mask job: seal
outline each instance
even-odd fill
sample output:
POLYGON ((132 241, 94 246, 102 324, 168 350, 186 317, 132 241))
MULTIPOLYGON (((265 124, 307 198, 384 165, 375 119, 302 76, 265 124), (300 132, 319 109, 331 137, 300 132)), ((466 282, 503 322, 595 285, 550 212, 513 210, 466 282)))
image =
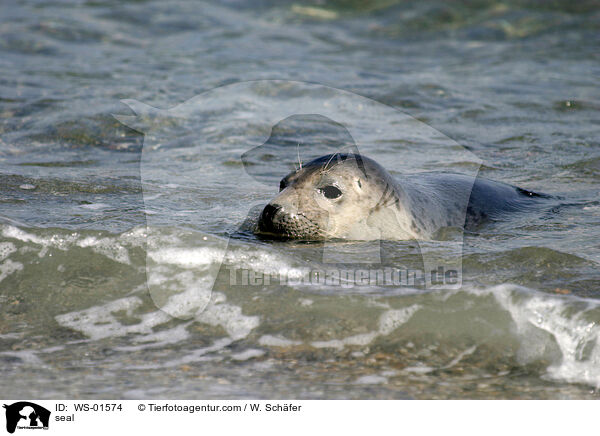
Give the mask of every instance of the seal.
POLYGON ((372 159, 358 154, 343 154, 337 153, 317 158, 281 179, 279 194, 263 208, 256 226, 255 233, 261 236, 288 239, 314 240, 341 239, 366 241, 379 239, 386 240, 430 239, 440 229, 446 227, 457 227, 473 229, 485 221, 498 219, 508 212, 526 211, 536 200, 547 196, 488 179, 452 173, 424 173, 394 177, 384 168, 372 159))

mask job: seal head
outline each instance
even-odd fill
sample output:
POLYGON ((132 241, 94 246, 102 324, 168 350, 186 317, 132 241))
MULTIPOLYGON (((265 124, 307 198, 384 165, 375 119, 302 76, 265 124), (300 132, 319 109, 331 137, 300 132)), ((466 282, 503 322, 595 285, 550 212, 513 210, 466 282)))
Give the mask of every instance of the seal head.
POLYGON ((273 237, 313 240, 331 239, 333 238, 359 240, 385 239, 386 235, 382 234, 382 228, 390 229, 395 232, 394 240, 400 236, 404 239, 415 237, 415 231, 405 231, 398 226, 401 202, 404 194, 392 177, 384 168, 371 159, 357 154, 342 154, 338 153, 317 158, 283 178, 280 183, 280 193, 262 210, 257 227, 257 233, 273 237))

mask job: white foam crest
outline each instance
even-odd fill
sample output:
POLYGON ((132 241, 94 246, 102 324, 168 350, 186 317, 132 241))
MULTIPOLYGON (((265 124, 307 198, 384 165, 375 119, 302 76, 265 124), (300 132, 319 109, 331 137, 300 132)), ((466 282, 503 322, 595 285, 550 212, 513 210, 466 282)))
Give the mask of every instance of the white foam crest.
POLYGON ((43 364, 42 360, 37 356, 35 351, 29 350, 20 350, 18 351, 9 351, 1 352, 0 355, 10 356, 15 357, 19 359, 24 363, 39 367, 41 367, 43 364))
POLYGON ((137 351, 143 349, 161 347, 165 345, 181 342, 189 338, 190 335, 187 329, 189 323, 182 324, 170 329, 162 330, 157 332, 135 337, 133 338, 133 342, 140 343, 140 345, 123 346, 115 347, 115 350, 122 351, 137 351))
POLYGON ((4 260, 5 259, 11 254, 16 251, 16 248, 14 244, 10 242, 0 242, 0 261, 4 260))
POLYGON ((102 306, 97 306, 84 310, 58 315, 55 318, 60 325, 79 331, 83 333, 92 339, 96 340, 113 336, 122 336, 132 331, 133 327, 137 333, 141 328, 139 324, 132 326, 124 326, 114 317, 113 312, 125 310, 127 315, 131 315, 132 310, 140 306, 143 302, 137 297, 129 297, 110 302, 102 306))
POLYGON ((219 358, 214 356, 207 356, 208 354, 217 352, 224 349, 233 343, 232 338, 221 338, 214 341, 212 345, 202 348, 197 348, 179 358, 163 362, 153 364, 139 365, 128 365, 127 369, 141 370, 154 369, 162 369, 170 367, 176 367, 205 360, 215 360, 219 358))
POLYGON ((197 313, 206 308, 210 301, 212 294, 211 286, 213 282, 207 277, 196 278, 188 272, 184 272, 174 276, 173 278, 179 280, 184 289, 184 291, 171 296, 161 308, 174 317, 185 319, 192 317, 197 313))
POLYGON ((119 240, 120 240, 126 245, 134 246, 139 247, 145 247, 147 242, 148 230, 145 226, 138 226, 127 231, 123 233, 119 236, 119 240))
MULTIPOLYGON (((162 347, 187 340, 190 335, 187 329, 191 321, 166 330, 154 331, 154 327, 168 323, 173 319, 169 313, 161 310, 138 315, 134 315, 134 311, 142 306, 142 300, 135 295, 83 310, 59 315, 54 318, 60 325, 80 332, 93 340, 130 335, 132 344, 114 348, 120 351, 134 351, 149 348, 162 347), (135 324, 123 324, 117 317, 119 312, 124 312, 127 316, 137 316, 140 321, 135 324)), ((259 317, 243 315, 240 307, 226 303, 226 295, 215 292, 204 310, 199 310, 193 287, 182 293, 171 295, 167 300, 166 305, 169 310, 182 312, 189 311, 195 312, 195 321, 214 326, 220 326, 225 330, 227 337, 216 339, 211 346, 200 349, 195 349, 188 354, 174 360, 160 363, 159 367, 174 366, 212 358, 205 354, 224 349, 234 341, 247 337, 251 331, 259 325, 259 317)), ((231 357, 238 360, 243 360, 258 356, 255 351, 231 357)), ((183 271, 180 276, 193 281, 192 271, 183 271)), ((143 365, 135 368, 152 368, 154 365, 143 365)))
POLYGON ((263 356, 266 353, 262 350, 256 349, 249 349, 238 353, 230 355, 233 360, 243 361, 248 360, 254 358, 263 356))
POLYGON ((143 349, 160 347, 171 344, 184 341, 190 337, 187 328, 190 323, 181 324, 169 329, 154 331, 154 327, 168 323, 173 318, 163 311, 156 311, 139 315, 140 320, 137 324, 128 325, 121 323, 115 316, 115 312, 124 312, 129 316, 133 316, 133 311, 142 305, 142 299, 133 296, 113 301, 104 305, 56 316, 55 318, 60 325, 81 332, 93 340, 99 340, 110 337, 119 337, 132 334, 131 342, 135 345, 119 346, 114 349, 121 351, 134 351, 143 349))
POLYGON ((155 262, 159 264, 166 264, 175 265, 188 268, 193 268, 206 267, 215 262, 220 262, 225 250, 211 247, 190 248, 172 247, 170 248, 162 248, 158 250, 148 251, 148 256, 155 262))
POLYGON ((478 346, 474 345, 461 352, 447 364, 442 366, 436 367, 427 366, 420 362, 417 366, 404 367, 402 371, 412 373, 422 374, 426 374, 432 372, 451 368, 459 363, 463 358, 472 354, 476 351, 477 347, 478 346))
POLYGON ((108 208, 112 207, 108 204, 102 203, 90 203, 92 204, 87 204, 79 205, 78 207, 86 209, 95 210, 99 210, 108 208))
POLYGON ((214 247, 187 248, 175 247, 170 247, 159 250, 148 251, 148 257, 157 264, 148 267, 148 282, 151 295, 156 305, 172 316, 184 319, 195 318, 196 321, 223 328, 232 339, 237 340, 246 337, 259 323, 259 318, 255 316, 244 316, 240 307, 225 303, 226 298, 224 294, 212 292, 212 276, 205 273, 204 267, 209 267, 214 263, 221 260, 224 254, 224 250, 214 247))
MULTIPOLYGON (((181 357, 158 364, 128 366, 129 369, 146 369, 172 367, 204 360, 212 360, 219 356, 208 357, 207 354, 223 350, 236 340, 242 339, 248 336, 252 330, 259 325, 259 317, 243 315, 240 307, 226 303, 226 296, 221 293, 213 293, 209 303, 204 310, 198 310, 197 305, 193 304, 195 298, 194 293, 189 291, 169 297, 167 304, 169 310, 185 311, 185 304, 181 303, 188 299, 192 302, 190 310, 197 311, 194 321, 214 326, 221 326, 229 336, 222 338, 216 339, 211 346, 195 349, 181 357)), ((141 344, 116 348, 125 351, 132 351, 150 347, 157 347, 186 340, 189 336, 187 329, 189 322, 169 330, 152 333, 152 327, 165 323, 172 319, 168 312, 158 311, 143 315, 139 326, 123 326, 125 330, 121 335, 129 333, 140 333, 144 336, 134 337, 134 341, 141 344)), ((246 360, 264 354, 261 350, 247 350, 231 357, 236 360, 246 360)), ((114 317, 104 315, 100 318, 100 322, 115 322, 114 317)), ((112 334, 115 330, 116 326, 109 329, 112 334)))
POLYGON ((252 251, 248 250, 237 249, 228 251, 225 257, 226 262, 240 269, 248 269, 267 274, 279 274, 294 279, 301 279, 305 272, 302 268, 294 267, 291 259, 282 259, 283 255, 269 252, 254 248, 252 251))
POLYGON ((6 259, 0 266, 0 282, 4 280, 7 277, 15 272, 23 269, 23 264, 19 262, 15 262, 10 259, 6 259))
MULTIPOLYGON (((183 247, 189 238, 183 232, 172 229, 168 229, 156 227, 148 226, 140 230, 139 235, 144 237, 144 241, 147 245, 148 251, 156 251, 164 249, 166 247, 183 247)), ((135 234, 130 236, 135 237, 135 234)), ((212 241, 206 241, 211 243, 212 241)))
POLYGON ((90 248, 96 253, 104 256, 120 263, 130 264, 130 260, 128 250, 119 242, 117 238, 105 237, 83 236, 76 232, 66 235, 41 236, 29 233, 16 227, 9 225, 5 225, 2 229, 2 235, 7 238, 17 239, 23 242, 27 242, 43 246, 38 254, 40 258, 46 255, 48 248, 56 248, 65 251, 74 245, 84 248, 90 248))
POLYGON ((370 343, 377 337, 390 334, 397 328, 408 321, 416 311, 420 309, 421 305, 416 304, 401 309, 387 310, 380 316, 378 330, 371 332, 352 336, 341 339, 336 339, 325 341, 314 341, 310 344, 317 348, 332 348, 341 349, 348 345, 364 346, 370 343))
POLYGON ((114 315, 115 312, 121 311, 125 311, 128 316, 132 315, 133 310, 141 306, 142 302, 140 298, 133 296, 113 301, 101 306, 95 306, 91 308, 79 311, 58 315, 54 318, 61 326, 73 329, 84 334, 93 340, 97 340, 109 337, 114 337, 123 336, 132 333, 138 333, 147 334, 152 332, 152 327, 157 324, 150 322, 143 322, 132 325, 125 325, 118 321, 114 315))
MULTIPOLYGON (((228 250, 215 246, 208 246, 192 248, 172 246, 172 244, 168 247, 156 245, 154 240, 153 246, 158 248, 147 251, 148 257, 157 264, 149 266, 148 271, 151 275, 161 265, 169 265, 196 270, 200 268, 204 270, 224 262, 237 268, 258 271, 264 274, 279 274, 294 279, 302 279, 304 272, 301 268, 295 268, 292 263, 281 259, 281 256, 259 250, 246 250, 240 249, 228 250)), ((161 274, 165 274, 165 270, 161 268, 161 274)), ((209 289, 213 284, 209 283, 209 289)))
POLYGON ((258 316, 249 316, 243 315, 240 307, 230 304, 224 303, 225 298, 224 294, 218 293, 214 293, 213 298, 205 310, 197 314, 195 319, 200 322, 215 326, 221 326, 233 340, 243 339, 248 336, 252 330, 260 324, 258 316))
POLYGON ((547 367, 548 376, 554 379, 571 382, 585 383, 600 389, 600 301, 570 296, 556 296, 511 285, 499 285, 483 292, 491 292, 504 309, 510 313, 516 325, 523 347, 531 348, 525 358, 535 358, 536 351, 540 349, 539 335, 530 336, 533 327, 545 331, 553 337, 563 358, 547 367))
POLYGON ((411 366, 403 368, 402 371, 405 372, 420 374, 426 374, 432 372, 436 370, 436 368, 425 365, 421 363, 418 364, 420 365, 415 366, 411 366))
POLYGON ((114 239, 108 238, 98 238, 91 236, 89 236, 77 241, 76 245, 83 248, 89 247, 96 253, 100 254, 117 262, 125 264, 131 264, 127 249, 114 239))
POLYGON ((17 239, 23 242, 30 242, 47 247, 50 246, 63 250, 67 250, 78 238, 78 233, 73 233, 67 236, 54 235, 47 237, 40 236, 32 234, 11 225, 5 225, 2 229, 2 235, 7 238, 17 239))
POLYGON ((304 342, 298 341, 288 339, 280 335, 275 336, 273 335, 264 335, 259 338, 258 342, 260 345, 274 347, 287 347, 291 346, 300 345, 304 342))
POLYGON ((212 292, 211 288, 212 284, 211 279, 204 274, 199 276, 198 271, 192 270, 186 270, 176 273, 166 266, 162 265, 157 265, 147 270, 148 285, 152 299, 156 306, 174 317, 181 319, 186 319, 193 318, 197 312, 202 311, 208 304, 211 298, 212 292))
POLYGON ((374 385, 379 384, 385 384, 388 382, 388 378, 384 376, 380 375, 372 374, 374 375, 366 375, 358 377, 354 382, 356 384, 374 385))

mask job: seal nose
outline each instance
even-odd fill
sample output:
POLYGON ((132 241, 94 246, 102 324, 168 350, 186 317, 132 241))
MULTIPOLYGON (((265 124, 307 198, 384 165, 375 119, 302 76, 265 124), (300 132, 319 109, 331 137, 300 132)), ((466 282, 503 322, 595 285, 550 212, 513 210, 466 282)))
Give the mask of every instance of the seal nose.
POLYGON ((273 230, 273 219, 277 213, 281 210, 281 206, 277 204, 267 204, 263 210, 260 217, 260 222, 259 220, 260 225, 263 230, 273 230))

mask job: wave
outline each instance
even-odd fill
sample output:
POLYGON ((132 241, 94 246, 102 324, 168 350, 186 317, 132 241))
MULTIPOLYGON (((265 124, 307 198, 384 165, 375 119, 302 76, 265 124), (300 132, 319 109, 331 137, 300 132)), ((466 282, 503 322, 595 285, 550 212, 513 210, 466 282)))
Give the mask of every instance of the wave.
MULTIPOLYGON (((511 284, 491 286, 464 285, 461 289, 447 290, 389 289, 372 286, 367 289, 340 288, 323 291, 322 287, 298 283, 246 286, 229 284, 229 268, 239 268, 288 275, 305 265, 302 260, 274 251, 271 247, 236 241, 225 251, 198 246, 198 242, 184 231, 140 228, 120 234, 23 229, 4 224, 1 228, 0 257, 1 288, 4 302, 16 293, 9 286, 22 280, 46 262, 45 280, 56 283, 68 270, 74 279, 78 272, 87 274, 86 292, 72 293, 68 304, 59 298, 48 303, 43 310, 51 315, 50 319, 41 316, 40 308, 33 305, 22 316, 29 321, 29 330, 16 325, 8 333, 22 337, 42 331, 50 338, 58 328, 77 332, 81 338, 73 342, 54 343, 45 348, 27 350, 22 363, 32 362, 32 353, 43 361, 50 359, 54 351, 74 344, 102 342, 124 358, 111 361, 111 365, 123 369, 163 368, 213 359, 228 359, 232 363, 262 358, 266 355, 293 355, 302 360, 309 349, 331 356, 349 356, 363 362, 383 353, 402 374, 451 374, 456 371, 501 375, 514 370, 525 371, 541 380, 583 384, 600 389, 600 300, 550 293, 511 284), (147 276, 155 285, 166 289, 163 309, 156 306, 139 271, 145 267, 144 258, 135 252, 146 247, 145 242, 151 234, 159 235, 164 248, 148 243, 147 254, 155 266, 155 276, 147 276), (136 279, 119 292, 105 293, 106 277, 115 274, 115 264, 136 279), (200 292, 208 274, 207 266, 222 260, 223 264, 209 294, 200 292), (152 353, 152 363, 146 356, 141 360, 132 359, 132 352, 152 353), (92 276, 86 268, 91 264, 106 265, 92 276), (191 314, 187 319, 176 319, 167 313, 191 314)), ((19 299, 33 298, 23 286, 19 299)), ((18 356, 19 351, 3 350, 0 354, 18 356)), ((70 288, 66 282, 61 290, 70 288)))

